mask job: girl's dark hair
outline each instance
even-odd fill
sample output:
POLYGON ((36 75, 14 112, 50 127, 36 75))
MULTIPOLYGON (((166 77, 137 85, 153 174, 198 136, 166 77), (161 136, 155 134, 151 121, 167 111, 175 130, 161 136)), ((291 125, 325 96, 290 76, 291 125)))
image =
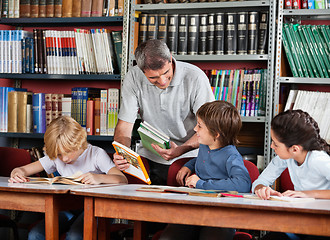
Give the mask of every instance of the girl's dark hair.
POLYGON ((214 102, 209 102, 202 105, 198 110, 196 114, 205 124, 212 136, 216 137, 218 133, 220 136, 220 141, 223 146, 232 145, 236 145, 239 143, 237 137, 240 130, 242 126, 241 118, 237 110, 231 103, 224 101, 212 101, 214 102))
POLYGON ((290 110, 283 112, 274 117, 271 123, 271 128, 276 136, 277 139, 284 144, 289 148, 293 145, 301 145, 306 151, 319 150, 325 150, 330 156, 330 148, 326 141, 320 137, 320 131, 317 123, 308 113, 301 110, 290 110))

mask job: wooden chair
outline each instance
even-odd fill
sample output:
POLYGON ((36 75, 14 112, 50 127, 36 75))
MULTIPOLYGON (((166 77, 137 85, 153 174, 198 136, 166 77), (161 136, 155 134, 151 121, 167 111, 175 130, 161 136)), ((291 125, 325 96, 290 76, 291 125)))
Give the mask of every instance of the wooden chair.
MULTIPOLYGON (((1 164, 0 172, 0 176, 2 176, 9 177, 12 170, 17 167, 25 165, 31 163, 31 157, 27 150, 8 147, 0 147, 0 166, 1 164)), ((16 240, 19 240, 18 229, 16 222, 8 217, 8 216, 0 214, 0 227, 4 227, 12 229, 14 238, 16 240)))

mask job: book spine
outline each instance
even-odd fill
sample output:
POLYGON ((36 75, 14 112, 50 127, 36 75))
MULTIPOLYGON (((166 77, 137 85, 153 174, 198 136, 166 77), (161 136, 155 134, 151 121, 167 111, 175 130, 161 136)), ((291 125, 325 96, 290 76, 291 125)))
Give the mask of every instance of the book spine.
POLYGON ((30 16, 30 0, 21 0, 20 3, 20 17, 23 18, 29 18, 30 16))
POLYGON ((54 17, 54 0, 46 0, 46 17, 54 17))
POLYGON ((4 18, 8 18, 9 16, 9 0, 2 0, 2 12, 1 17, 4 18))
POLYGON ((122 47, 122 32, 120 31, 113 31, 111 32, 114 45, 114 47, 116 55, 117 63, 120 72, 121 70, 121 63, 122 47))
POLYGON ((81 8, 82 0, 74 0, 73 2, 72 13, 72 17, 81 17, 81 8))
POLYGON ((51 94, 51 108, 52 120, 55 119, 59 117, 58 108, 58 94, 51 94))
POLYGON ((39 16, 37 17, 46 17, 46 0, 39 0, 39 16))
POLYGON ((81 17, 89 17, 91 16, 92 4, 92 0, 82 0, 81 9, 81 17))
POLYGON ((178 14, 169 14, 168 17, 169 17, 168 28, 168 35, 167 44, 170 50, 171 54, 177 54, 178 46, 177 44, 178 40, 178 14))
POLYGON ((107 90, 101 90, 100 95, 101 95, 100 110, 100 135, 107 135, 107 94, 107 90))
POLYGON ((62 0, 54 0, 54 17, 62 17, 62 0))
POLYGON ((212 55, 214 54, 215 36, 215 14, 211 13, 209 13, 207 19, 207 33, 206 50, 208 55, 212 55))
POLYGON ((268 11, 262 11, 260 13, 259 30, 258 43, 257 53, 260 54, 266 54, 267 45, 268 31, 268 27, 269 15, 268 11))
POLYGON ((94 135, 100 135, 100 100, 101 102, 100 98, 95 98, 94 101, 94 135))
POLYGON ((158 14, 158 27, 157 38, 161 40, 166 43, 167 41, 167 35, 168 19, 168 14, 158 14))
POLYGON ((216 55, 224 55, 224 40, 225 42, 224 35, 224 13, 216 13, 215 18, 215 31, 214 36, 215 34, 215 40, 214 51, 216 55))
POLYGON ((206 48, 207 42, 207 27, 208 27, 207 23, 208 15, 206 14, 200 14, 199 19, 199 31, 198 36, 199 34, 198 41, 198 54, 201 55, 206 55, 207 53, 207 46, 206 48))
POLYGON ((33 114, 32 99, 33 93, 31 92, 27 92, 27 99, 26 116, 26 132, 28 133, 32 133, 33 131, 33 114))
POLYGON ((33 94, 33 119, 34 133, 44 133, 46 130, 45 108, 45 94, 43 93, 35 93, 37 94, 33 94))
POLYGON ((237 49, 237 14, 235 13, 225 13, 226 18, 225 31, 226 35, 225 48, 225 54, 230 55, 236 55, 237 49))
POLYGON ((62 17, 72 17, 72 12, 73 0, 62 0, 62 17))
POLYGON ((258 18, 259 13, 257 12, 249 12, 248 31, 248 54, 257 54, 258 35, 258 31, 259 25, 258 27, 259 17, 258 18))
POLYGON ((8 130, 6 131, 11 132, 17 132, 17 112, 18 114, 17 107, 17 100, 18 102, 17 92, 15 91, 10 91, 12 92, 8 92, 8 130))
POLYGON ((87 103, 87 110, 86 127, 87 135, 93 135, 94 133, 94 114, 95 116, 94 109, 94 100, 88 100, 87 103))
POLYGON ((178 54, 181 55, 186 55, 187 53, 188 35, 188 15, 179 15, 178 19, 179 23, 178 28, 178 54))
POLYGON ((45 96, 45 107, 46 123, 46 127, 51 123, 52 119, 52 97, 50 93, 46 93, 45 96))
POLYGON ((37 18, 39 15, 39 0, 31 0, 30 5, 30 17, 33 18, 37 18))
POLYGON ((141 15, 140 13, 139 22, 139 39, 138 41, 140 45, 141 43, 146 41, 147 40, 148 30, 148 14, 142 13, 141 15))
POLYGON ((199 28, 199 14, 190 14, 192 15, 188 15, 188 45, 187 49, 188 55, 196 55, 198 54, 198 50, 199 28))
POLYGON ((100 17, 102 16, 103 8, 103 0, 94 0, 92 1, 91 16, 94 17, 100 17))
POLYGON ((148 33, 147 38, 148 40, 153 39, 157 39, 158 20, 158 14, 148 14, 148 33))
POLYGON ((291 71, 293 75, 293 77, 299 77, 297 69, 294 63, 293 57, 290 49, 287 37, 285 31, 283 31, 282 34, 283 42, 282 40, 283 45, 288 61, 291 71))
POLYGON ((237 22, 238 20, 237 27, 237 39, 238 37, 237 44, 237 51, 238 55, 246 55, 247 53, 248 27, 248 12, 238 12, 237 15, 237 22))

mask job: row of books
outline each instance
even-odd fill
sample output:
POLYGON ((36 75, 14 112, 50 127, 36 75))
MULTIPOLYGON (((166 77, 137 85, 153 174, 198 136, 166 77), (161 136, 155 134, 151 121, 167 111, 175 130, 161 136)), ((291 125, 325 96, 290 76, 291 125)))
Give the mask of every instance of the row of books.
POLYGON ((329 46, 330 38, 330 25, 316 25, 284 24, 283 27, 283 45, 293 77, 300 77, 323 78, 329 78, 330 74, 330 44, 329 46))
POLYGON ((285 3, 284 8, 287 9, 329 9, 330 7, 330 1, 328 0, 286 0, 285 3))
POLYGON ((266 69, 257 69, 249 70, 238 69, 234 70, 213 70, 210 79, 210 83, 216 100, 223 100, 232 103, 239 111, 241 116, 265 116, 266 102, 267 84, 266 73, 266 69))
POLYGON ((119 89, 107 89, 75 88, 72 89, 72 95, 41 93, 35 93, 29 92, 25 89, 6 87, 0 87, 0 97, 1 101, 0 108, 0 132, 44 133, 50 122, 60 116, 71 116, 86 129, 88 135, 113 135, 115 127, 117 123, 119 100, 119 89))
POLYGON ((0 30, 0 73, 37 73, 60 74, 111 74, 120 73, 122 44, 122 31, 113 31, 111 32, 107 29, 93 29, 89 30, 83 29, 74 29, 74 31, 63 31, 35 29, 32 32, 21 30, 0 30))
POLYGON ((263 54, 267 54, 268 36, 268 11, 260 12, 237 12, 198 14, 149 14, 141 13, 139 19, 139 43, 151 39, 160 39, 166 42, 172 54, 185 55, 207 55, 228 55, 263 54))
POLYGON ((71 116, 86 129, 88 135, 108 135, 113 136, 115 127, 117 123, 118 118, 119 104, 119 89, 109 88, 110 89, 87 88, 78 87, 76 88, 72 88, 71 116))
POLYGON ((330 143, 330 120, 329 122, 330 116, 330 92, 326 92, 308 91, 301 90, 291 89, 288 96, 285 107, 285 110, 294 109, 300 109, 309 113, 315 120, 318 124, 320 131, 320 136, 326 140, 329 145, 330 143))
POLYGON ((0 17, 5 18, 20 18, 57 17, 90 17, 113 16, 123 16, 124 0, 20 0, 22 1, 14 0, 0 0, 0 17))

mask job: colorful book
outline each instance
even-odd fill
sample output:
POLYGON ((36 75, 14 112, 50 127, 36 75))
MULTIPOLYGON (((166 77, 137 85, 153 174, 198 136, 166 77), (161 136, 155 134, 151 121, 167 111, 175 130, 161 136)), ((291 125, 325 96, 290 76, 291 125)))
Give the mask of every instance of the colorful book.
POLYGON ((148 184, 151 184, 151 182, 148 174, 141 158, 138 154, 129 148, 115 141, 112 144, 117 154, 118 154, 124 157, 130 165, 128 169, 124 170, 124 172, 133 176, 139 179, 148 184))
POLYGON ((33 94, 33 125, 34 133, 45 133, 46 129, 46 113, 45 98, 45 94, 43 93, 37 93, 33 94))

